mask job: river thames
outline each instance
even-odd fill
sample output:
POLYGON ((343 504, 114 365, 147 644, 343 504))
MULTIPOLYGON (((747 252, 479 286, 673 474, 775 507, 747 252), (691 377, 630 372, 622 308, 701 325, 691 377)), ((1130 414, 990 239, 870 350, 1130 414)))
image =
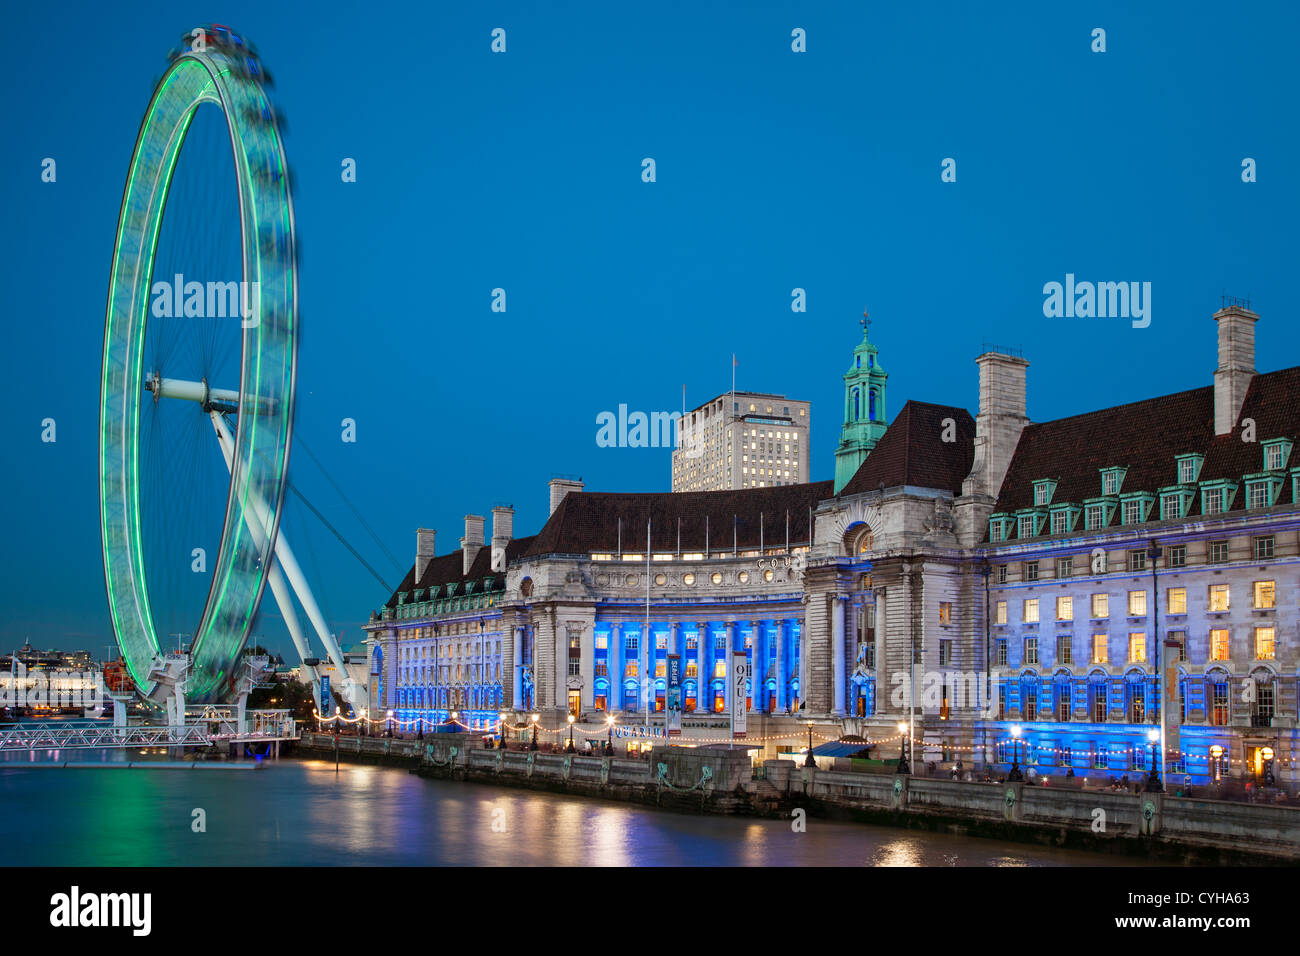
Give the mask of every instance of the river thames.
POLYGON ((19 768, 13 760, 0 764, 0 864, 86 866, 228 865, 675 866, 1106 866, 1129 862, 1119 857, 809 818, 806 832, 795 833, 789 821, 669 813, 631 805, 483 785, 426 780, 400 769, 343 764, 285 758, 254 770, 134 768, 130 769, 19 768), (203 811, 207 832, 195 832, 196 809, 203 811))

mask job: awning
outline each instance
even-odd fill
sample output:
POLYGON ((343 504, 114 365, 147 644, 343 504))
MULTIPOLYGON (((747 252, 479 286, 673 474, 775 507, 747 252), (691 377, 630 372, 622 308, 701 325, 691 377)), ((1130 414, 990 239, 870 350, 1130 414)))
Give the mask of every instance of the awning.
POLYGON ((868 756, 872 745, 859 741, 831 741, 819 745, 813 748, 812 752, 813 756, 832 757, 841 757, 868 756))

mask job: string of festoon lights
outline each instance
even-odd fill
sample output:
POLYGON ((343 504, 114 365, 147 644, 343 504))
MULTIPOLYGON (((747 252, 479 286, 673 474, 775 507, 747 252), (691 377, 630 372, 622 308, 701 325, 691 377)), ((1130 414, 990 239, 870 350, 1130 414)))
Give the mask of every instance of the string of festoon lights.
MULTIPOLYGON (((621 725, 611 722, 590 729, 578 723, 551 728, 535 721, 506 725, 499 719, 490 727, 474 728, 454 716, 438 722, 423 717, 402 719, 395 715, 375 718, 367 716, 348 717, 338 712, 327 715, 313 709, 313 717, 321 724, 354 726, 364 723, 371 727, 385 726, 406 729, 420 727, 434 728, 455 725, 468 732, 500 733, 504 729, 519 731, 535 730, 553 736, 567 735, 571 731, 589 739, 604 737, 617 728, 621 739, 644 740, 663 739, 662 732, 642 725, 621 725)), ((1028 755, 1038 753, 1072 757, 1089 754, 1130 757, 1140 750, 1145 758, 1149 748, 1139 744, 1127 747, 1086 748, 1050 747, 1034 744, 1026 737, 1008 736, 992 742, 995 747, 1011 746, 1023 742, 1028 755)), ((937 744, 918 737, 916 743, 926 750, 940 749, 947 752, 982 753, 986 745, 937 744)), ((808 738, 806 730, 742 738, 745 743, 763 743, 808 738)), ((864 738, 859 741, 864 746, 903 744, 909 736, 905 731, 897 734, 876 738, 864 738)), ((1166 749, 1166 759, 1175 756, 1179 761, 1206 759, 1213 755, 1181 750, 1166 749)), ((697 737, 679 738, 685 744, 736 743, 736 737, 697 737)), ((1218 759, 1228 765, 1251 766, 1250 759, 1233 756, 1230 748, 1224 747, 1218 759)), ((823 742, 834 742, 840 740, 813 730, 812 737, 823 742)), ((1282 758, 1291 768, 1298 765, 1297 757, 1282 758)))
MULTIPOLYGON (((1144 757, 1149 751, 1149 746, 1134 745, 1129 747, 1091 748, 1050 747, 1036 746, 1031 749, 1036 753, 1045 753, 1061 756, 1074 756, 1092 754, 1105 754, 1109 756, 1131 756, 1139 751, 1144 757)), ((1184 750, 1165 749, 1166 760, 1176 754, 1177 760, 1198 759, 1208 759, 1215 755, 1207 753, 1195 753, 1184 750)), ((1249 759, 1233 757, 1229 748, 1220 746, 1221 752, 1217 758, 1229 765, 1251 766, 1249 759)), ((1031 750, 1027 738, 1012 736, 994 742, 1000 746, 1025 741, 1027 754, 1031 750)), ((1297 764, 1296 757, 1285 758, 1287 763, 1293 767, 1297 764)))

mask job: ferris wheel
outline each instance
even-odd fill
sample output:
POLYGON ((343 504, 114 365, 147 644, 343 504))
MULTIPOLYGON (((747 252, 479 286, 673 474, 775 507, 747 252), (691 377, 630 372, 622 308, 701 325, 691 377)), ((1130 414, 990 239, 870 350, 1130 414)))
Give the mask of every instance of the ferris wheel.
POLYGON ((104 335, 100 412, 99 491, 105 581, 113 630, 127 667, 143 695, 169 704, 226 700, 238 693, 240 659, 266 586, 270 586, 303 661, 312 659, 287 593, 292 584, 334 662, 344 663, 280 530, 293 425, 299 321, 294 212, 279 118, 266 93, 270 81, 252 46, 226 26, 214 25, 187 33, 157 84, 139 130, 123 195, 113 254, 104 335), (189 652, 168 655, 172 637, 189 652), (184 660, 180 667, 168 667, 168 657, 184 660))

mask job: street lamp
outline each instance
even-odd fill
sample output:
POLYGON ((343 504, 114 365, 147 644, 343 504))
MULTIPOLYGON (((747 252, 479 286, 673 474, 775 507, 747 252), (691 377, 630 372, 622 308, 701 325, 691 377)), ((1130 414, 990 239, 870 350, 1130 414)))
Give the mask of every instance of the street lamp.
POLYGON ((387 711, 386 718, 386 730, 387 736, 391 738, 393 734, 392 722, 394 713, 391 709, 387 711))
POLYGON ((499 722, 499 734, 500 738, 499 749, 505 750, 507 741, 506 738, 506 722, 508 714, 503 711, 498 714, 499 722))
POLYGON ((1209 751, 1212 761, 1213 779, 1217 784, 1221 779, 1221 770, 1222 766, 1221 761, 1224 751, 1223 747, 1217 744, 1210 747, 1209 751))
POLYGON ((573 733, 574 733, 575 716, 571 713, 567 717, 569 728, 569 737, 566 752, 571 754, 576 752, 573 733))
POLYGON ((805 723, 808 729, 808 748, 804 765, 805 767, 814 768, 816 765, 813 755, 813 732, 814 722, 810 720, 805 723))
POLYGON ((1163 792, 1163 787, 1159 778, 1156 747, 1160 736, 1158 730, 1152 728, 1147 734, 1151 750, 1151 768, 1146 780, 1144 791, 1149 792, 1163 792))
POLYGON ((605 749, 605 754, 612 756, 613 752, 612 741, 612 731, 616 721, 616 718, 612 715, 607 717, 608 732, 607 743, 605 749))
POLYGON ((1272 748, 1266 746, 1260 749, 1260 755, 1262 763, 1264 786, 1273 786, 1275 782, 1275 778, 1273 772, 1273 764, 1274 752, 1272 748))
POLYGON ((534 713, 529 716, 532 723, 532 734, 531 743, 529 749, 536 752, 539 748, 538 743, 538 722, 540 718, 540 714, 534 713))
POLYGON ((900 756, 897 767, 897 773, 902 774, 910 774, 910 765, 907 758, 908 726, 906 722, 900 721, 897 726, 900 733, 900 756))
POLYGON ((1013 762, 1009 772, 1006 778, 1008 782, 1016 782, 1023 781, 1023 775, 1020 769, 1018 761, 1021 727, 1017 724, 1010 728, 1013 739, 1013 762))

